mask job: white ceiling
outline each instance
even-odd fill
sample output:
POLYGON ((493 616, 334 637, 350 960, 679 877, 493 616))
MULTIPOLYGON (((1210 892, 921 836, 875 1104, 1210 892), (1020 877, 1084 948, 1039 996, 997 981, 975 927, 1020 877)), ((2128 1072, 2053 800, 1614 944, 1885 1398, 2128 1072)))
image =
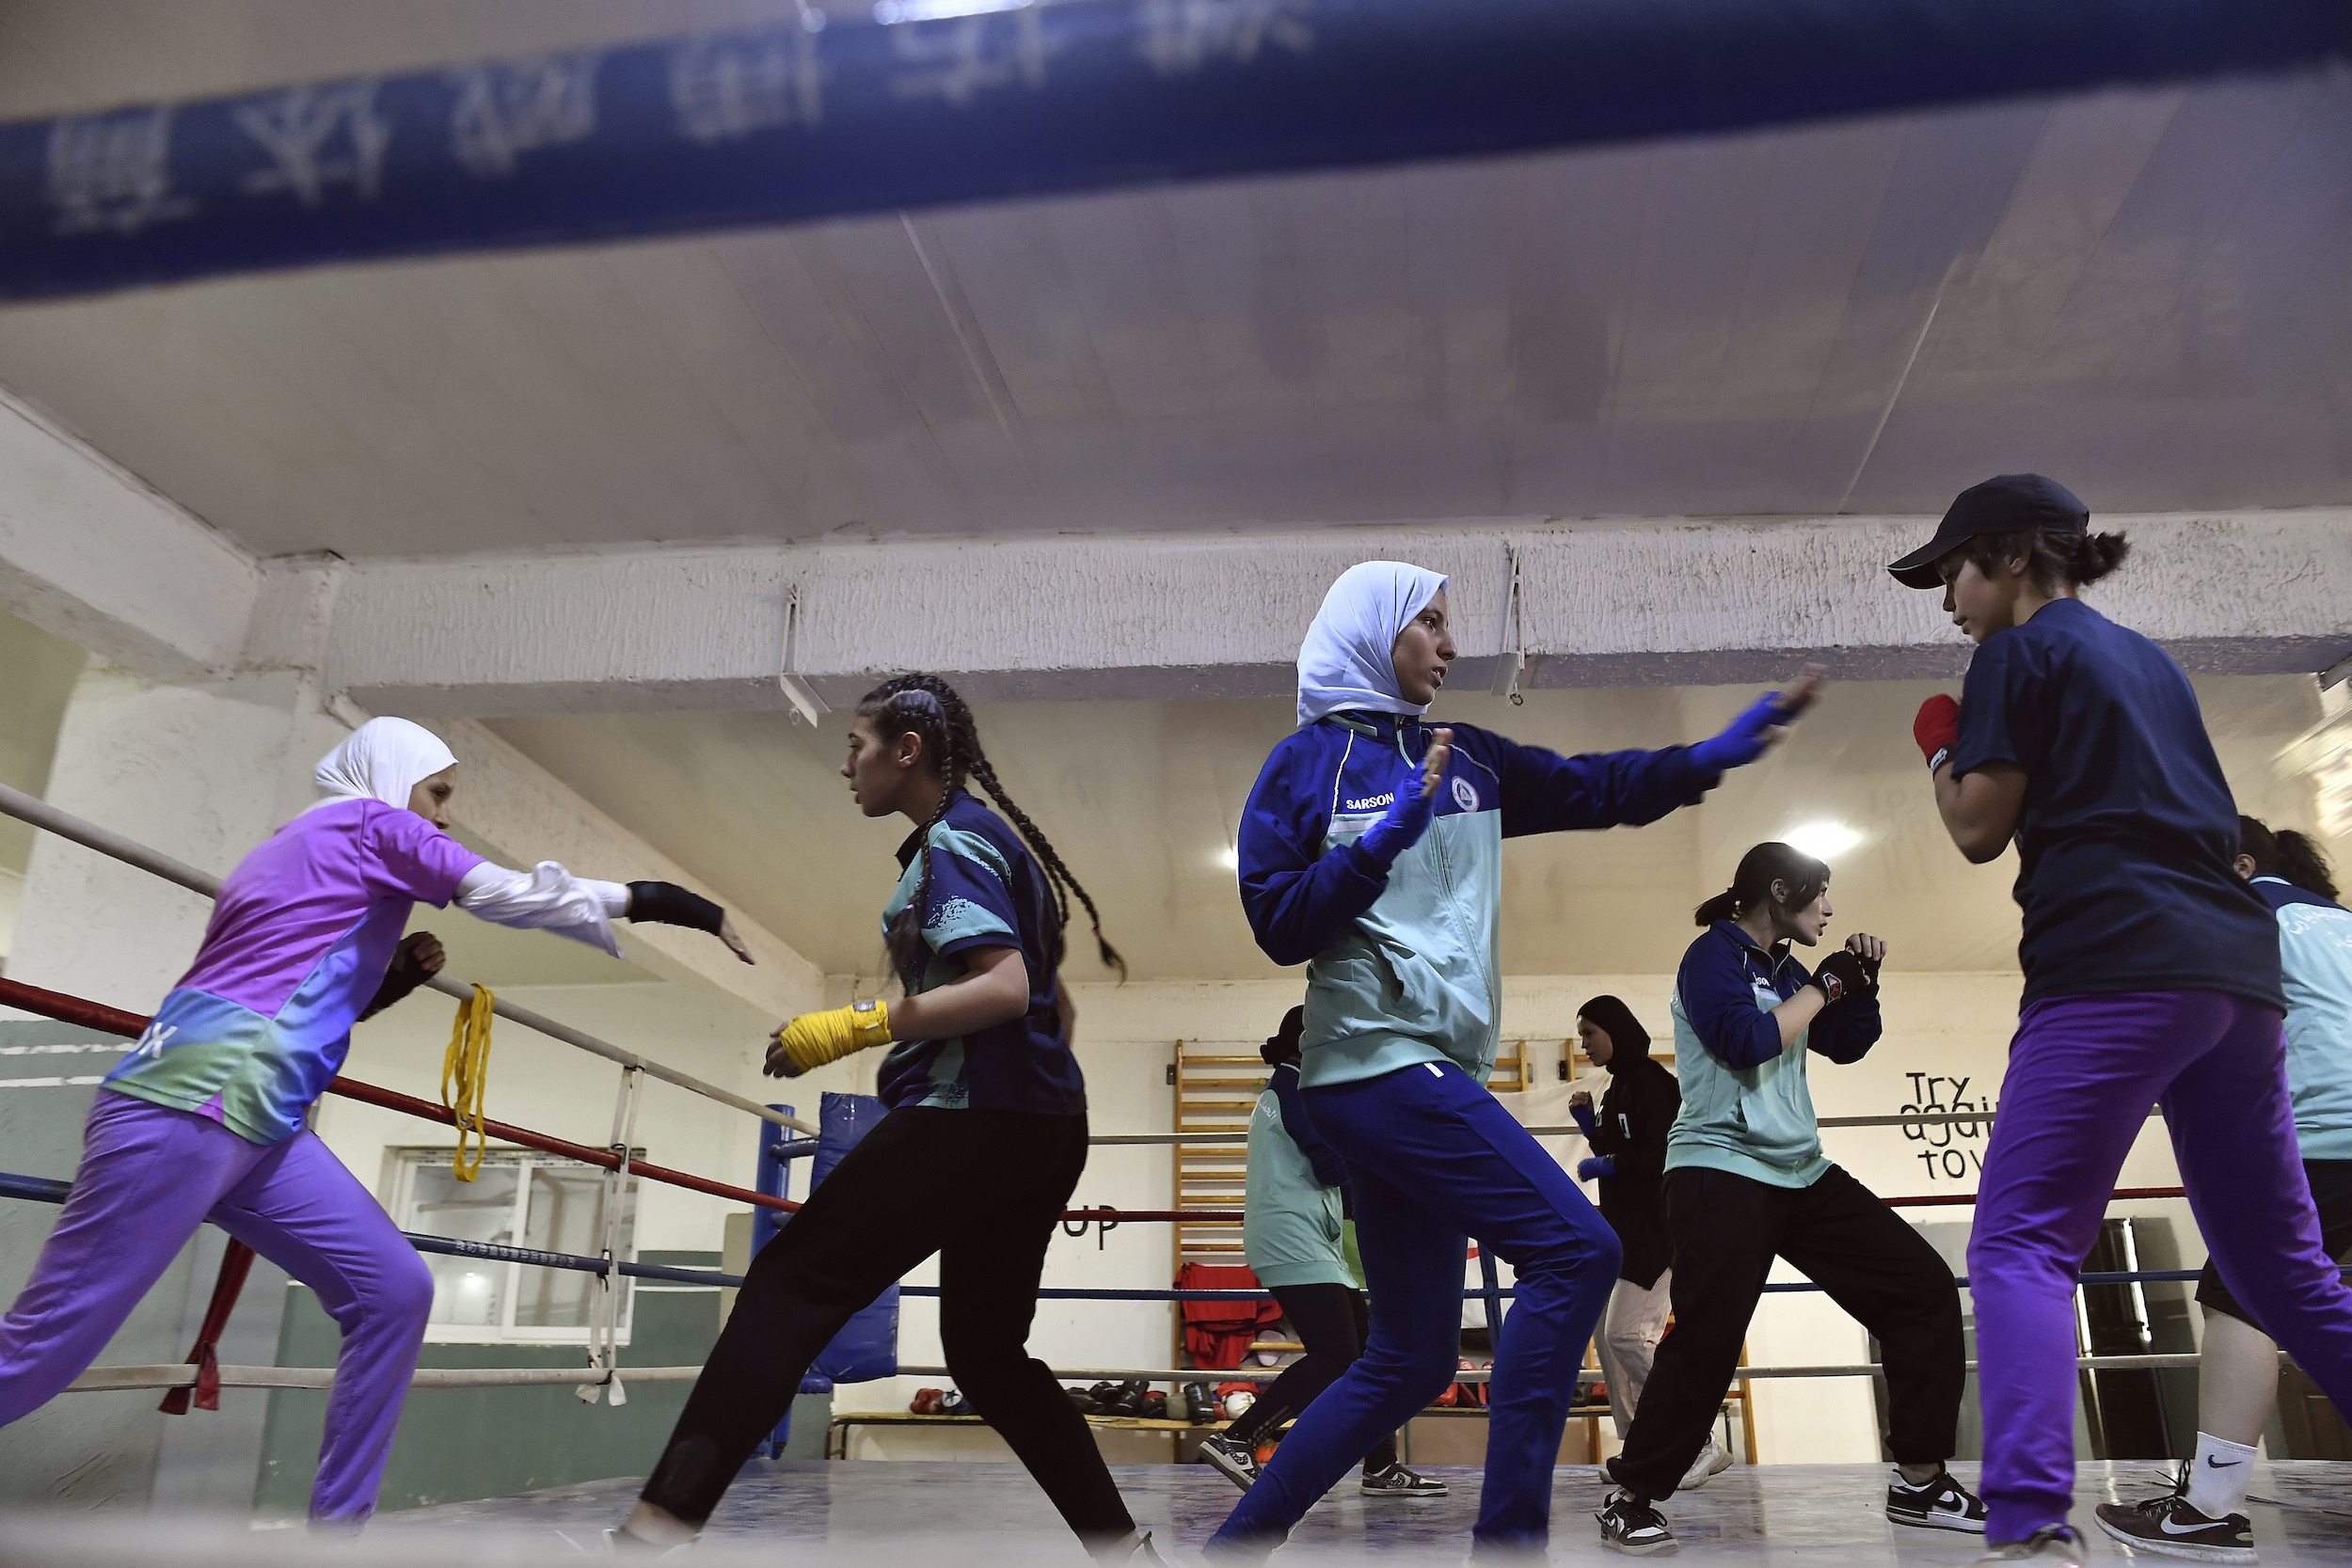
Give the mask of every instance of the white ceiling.
MULTIPOLYGON (((2352 80, 2105 96, 1573 155, 1157 190, 653 244, 322 270, 0 311, 0 378, 182 503, 261 551, 403 555, 634 541, 1005 530, 1194 528, 1468 516, 1932 512, 1986 472, 2029 467, 2058 473, 2105 512, 2288 505, 2352 500, 2352 80)), ((0 13, 0 116, 773 15, 778 6, 138 4, 24 0, 0 13)))
MULTIPOLYGON (((664 540, 1073 529, 1216 528, 1464 517, 1938 512, 1962 485, 2005 468, 2056 472, 2104 512, 2352 502, 2352 80, 2112 95, 1572 155, 1148 191, 654 244, 323 270, 0 311, 0 379, 173 499, 259 551, 407 556, 664 540)), ((1654 828, 1515 842, 1507 852, 1504 965, 1514 973, 1660 971, 1688 942, 1690 911, 1752 842, 1825 817, 1867 832, 1837 866, 1838 927, 1887 935, 1900 969, 2002 968, 2015 938, 2006 867, 1966 868, 1940 836, 1908 732, 1921 684, 1839 686, 1787 752, 1654 828)), ((899 825, 859 819, 833 772, 841 736, 757 713, 501 719, 499 732, 832 972, 873 972, 899 825)), ((979 716, 1001 773, 1096 894, 1138 977, 1263 975, 1219 853, 1288 703, 1002 705, 979 716)), ((772 19, 781 0, 411 0, 322 8, 312 0, 19 0, 0 9, 0 118, 772 19)), ((1661 744, 1709 734, 1748 691, 1654 688, 1448 698, 1439 712, 1567 750, 1661 744)), ((2299 822, 2309 791, 2272 773, 2270 756, 2317 716, 2308 677, 2201 683, 2242 804, 2299 822)), ((485 971, 547 959, 482 950, 485 971)))
MULTIPOLYGON (((1646 828, 1515 840, 1506 847, 1502 963, 1509 974, 1655 973, 1673 968, 1692 934, 1691 909, 1724 884, 1748 846, 1814 821, 1844 822, 1865 838, 1834 863, 1837 934, 1867 928, 1891 941, 1898 969, 1980 971, 2010 967, 2018 926, 2010 895, 2013 857, 1987 868, 1965 865, 1937 823, 1909 726, 1931 683, 1836 684, 1787 749, 1732 777, 1703 804, 1646 828)), ((878 974, 881 908, 898 873, 893 853, 912 825, 861 817, 837 774, 847 717, 814 732, 778 714, 683 713, 499 720, 491 727, 831 973, 878 974)), ((1288 701, 1001 705, 977 710, 982 741, 1005 783, 1093 893, 1135 978, 1246 978, 1280 974, 1254 947, 1223 852, 1264 754, 1293 723, 1288 701)), ((1710 735, 1755 694, 1746 688, 1534 691, 1521 708, 1486 696, 1446 696, 1434 713, 1568 752, 1669 744, 1710 735)), ((2308 827, 2310 788, 2273 770, 2271 757, 2320 716, 2309 677, 2228 677, 2199 682, 2209 722, 2244 810, 2308 827)), ((1100 979, 1080 924, 1068 974, 1100 979)))

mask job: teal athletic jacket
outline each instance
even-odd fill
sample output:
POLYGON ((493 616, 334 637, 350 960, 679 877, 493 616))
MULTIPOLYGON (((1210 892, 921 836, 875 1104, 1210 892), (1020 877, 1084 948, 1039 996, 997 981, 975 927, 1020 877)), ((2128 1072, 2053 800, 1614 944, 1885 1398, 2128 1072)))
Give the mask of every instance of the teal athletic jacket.
POLYGON ((2352 914, 2337 903, 2273 876, 2253 878, 2253 887, 2270 902, 2279 922, 2285 996, 2286 1070, 2300 1152, 2305 1160, 2352 1160, 2352 914))
POLYGON ((1668 1137, 1665 1169, 1707 1166, 1784 1188, 1808 1187, 1831 1167, 1823 1154, 1806 1077, 1807 1057, 1816 1051, 1840 1065, 1859 1061, 1882 1036, 1882 1017, 1876 994, 1854 995, 1823 1009, 1792 1045, 1784 1050, 1772 1010, 1810 981, 1811 974, 1783 942, 1768 954, 1733 921, 1717 921, 1686 950, 1671 1004, 1682 1105, 1668 1137))
POLYGON ((1299 1069, 1287 1061, 1276 1067, 1254 1109, 1248 1133, 1244 1237, 1245 1259, 1261 1283, 1268 1287, 1330 1284, 1361 1288, 1344 1259, 1344 1162, 1321 1140, 1299 1092, 1299 1069))
POLYGON ((1499 935, 1502 840, 1540 832, 1645 824, 1698 800, 1721 777, 1682 748, 1565 756, 1458 723, 1429 830, 1385 871, 1355 841, 1386 813, 1396 788, 1417 781, 1432 726, 1411 716, 1347 711, 1304 725, 1275 746, 1248 800, 1237 839, 1241 898, 1261 948, 1279 965, 1309 964, 1301 1079, 1311 1088, 1376 1078, 1418 1063, 1451 1060, 1484 1084, 1495 1058, 1501 1021, 1499 935))

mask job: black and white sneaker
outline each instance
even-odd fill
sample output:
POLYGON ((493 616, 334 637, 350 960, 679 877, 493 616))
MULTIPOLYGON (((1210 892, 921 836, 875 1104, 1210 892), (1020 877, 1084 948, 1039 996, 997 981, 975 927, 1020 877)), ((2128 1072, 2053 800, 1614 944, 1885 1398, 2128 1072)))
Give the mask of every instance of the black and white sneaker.
POLYGON ((1627 1555, 1675 1555, 1679 1549, 1663 1518, 1651 1504, 1621 1487, 1612 1489, 1597 1518, 1600 1528, 1603 1547, 1627 1555))
POLYGON ((1248 1492, 1258 1478, 1261 1468, 1252 1447, 1223 1433, 1216 1433, 1203 1439, 1199 1451, 1198 1462, 1216 1467, 1244 1492, 1248 1492))
POLYGON ((2081 1568, 2085 1559, 2082 1539, 2069 1526, 2043 1527, 2025 1541, 1992 1544, 1976 1561, 1980 1564, 2023 1560, 2041 1562, 2047 1568, 2081 1568))
POLYGON ((2186 1495, 2189 1468, 2185 1465, 2177 1475, 2172 1491, 2136 1504, 2101 1504, 2096 1511, 2097 1524, 2106 1534, 2139 1552, 2205 1562, 2238 1564, 2254 1564, 2256 1558, 2249 1516, 2236 1513, 2216 1518, 2189 1504, 2186 1495))
POLYGON ((1447 1495, 1449 1488, 1444 1481, 1421 1475, 1399 1463, 1392 1463, 1383 1469, 1364 1472, 1359 1482, 1359 1492, 1366 1497, 1432 1497, 1447 1495))
POLYGON ((1893 1523, 1921 1528, 1981 1534, 1986 1530, 1986 1505, 1967 1490, 1946 1469, 1919 1486, 1906 1481, 1899 1468, 1893 1470, 1885 1506, 1885 1516, 1893 1523))

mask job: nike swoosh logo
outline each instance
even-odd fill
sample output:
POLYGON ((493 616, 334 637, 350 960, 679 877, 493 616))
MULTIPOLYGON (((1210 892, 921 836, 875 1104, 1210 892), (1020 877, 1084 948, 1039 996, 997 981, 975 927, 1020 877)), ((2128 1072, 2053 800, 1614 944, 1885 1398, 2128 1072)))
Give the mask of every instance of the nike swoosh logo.
POLYGON ((2210 1528, 2215 1522, 2181 1527, 2177 1527, 2169 1519, 2160 1519, 2158 1523, 2161 1530, 2168 1535, 2178 1536, 2192 1534, 2210 1528))
POLYGON ((2213 1456, 2209 1455, 2206 1460, 2207 1467, 2233 1467, 2246 1462, 2238 1461, 2223 1462, 2213 1456))

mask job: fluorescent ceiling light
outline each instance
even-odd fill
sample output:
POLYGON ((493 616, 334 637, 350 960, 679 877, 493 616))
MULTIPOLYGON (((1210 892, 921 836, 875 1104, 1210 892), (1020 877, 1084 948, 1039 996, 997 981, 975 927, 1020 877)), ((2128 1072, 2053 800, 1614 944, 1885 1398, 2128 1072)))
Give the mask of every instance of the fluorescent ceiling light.
POLYGON ((1238 871, 1238 858, 1237 849, 1231 845, 1218 851, 1216 857, 1216 863, 1224 869, 1231 871, 1238 871))
POLYGON ((873 20, 883 24, 928 22, 1000 12, 1025 8, 1031 0, 879 0, 872 9, 873 20))
POLYGON ((1785 842, 1805 853, 1823 861, 1833 860, 1861 843, 1864 836, 1861 832, 1842 823, 1829 820, 1816 820, 1791 829, 1785 836, 1785 842))

